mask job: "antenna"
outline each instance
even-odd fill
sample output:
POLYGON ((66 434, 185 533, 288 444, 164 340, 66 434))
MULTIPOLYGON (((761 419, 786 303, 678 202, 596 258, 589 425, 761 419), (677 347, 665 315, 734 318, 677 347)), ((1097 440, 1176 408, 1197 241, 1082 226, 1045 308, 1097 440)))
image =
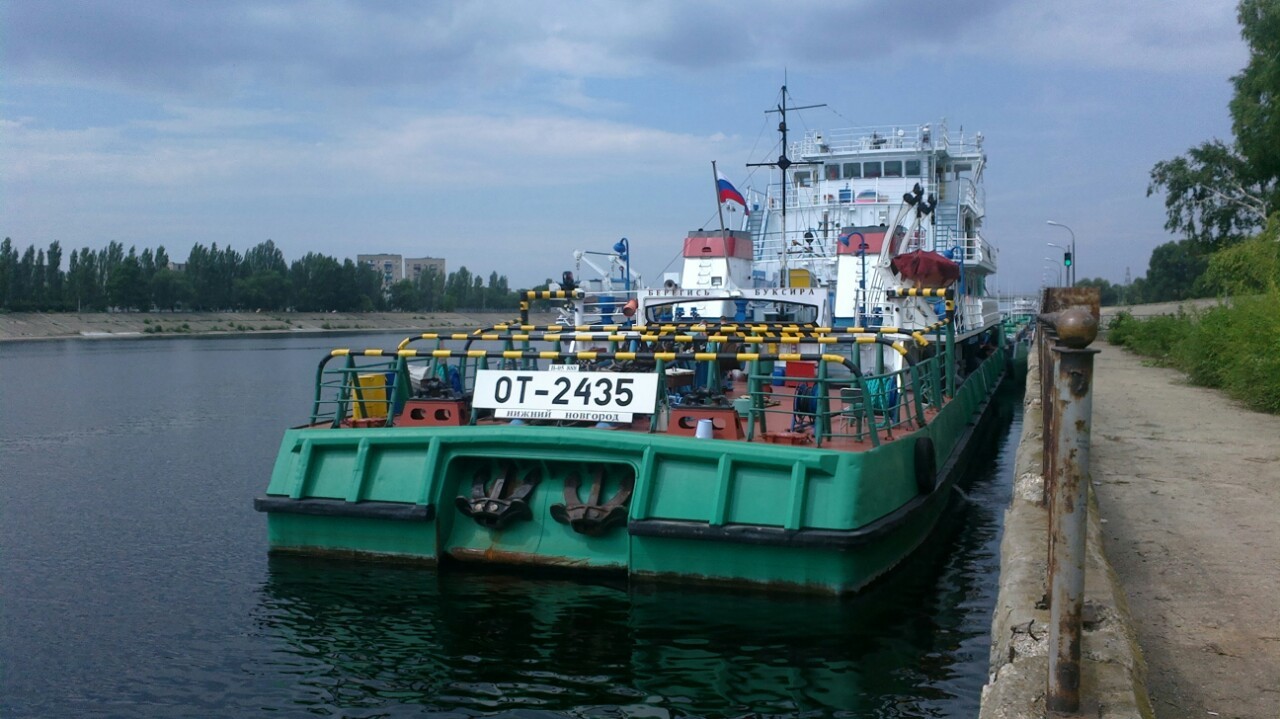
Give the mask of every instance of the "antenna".
POLYGON ((788 128, 786 120, 786 112, 825 107, 825 104, 787 107, 788 92, 784 73, 784 84, 781 88, 779 104, 774 109, 766 110, 766 114, 778 113, 780 117, 778 129, 781 136, 781 151, 779 156, 774 162, 760 163, 748 163, 747 167, 767 166, 779 168, 781 175, 782 199, 781 211, 782 223, 782 271, 781 286, 785 287, 789 285, 789 278, 787 274, 787 193, 788 189, 787 170, 794 165, 818 165, 823 163, 812 161, 792 161, 788 156, 788 128))

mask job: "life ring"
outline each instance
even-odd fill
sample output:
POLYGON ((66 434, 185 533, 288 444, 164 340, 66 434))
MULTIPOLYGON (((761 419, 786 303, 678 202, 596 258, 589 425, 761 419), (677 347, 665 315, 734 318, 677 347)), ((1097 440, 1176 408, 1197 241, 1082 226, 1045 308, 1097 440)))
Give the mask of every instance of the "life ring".
POLYGON ((936 488, 937 472, 936 460, 933 440, 928 437, 921 437, 916 440, 914 447, 914 462, 915 478, 918 491, 922 494, 929 494, 936 488))

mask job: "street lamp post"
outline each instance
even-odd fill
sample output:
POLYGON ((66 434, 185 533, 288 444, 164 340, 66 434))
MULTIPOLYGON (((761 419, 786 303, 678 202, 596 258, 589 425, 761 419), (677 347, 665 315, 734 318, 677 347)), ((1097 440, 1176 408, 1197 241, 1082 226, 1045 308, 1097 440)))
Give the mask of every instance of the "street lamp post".
POLYGON ((624 262, 623 274, 624 273, 623 281, 625 292, 629 295, 631 291, 631 278, 630 267, 629 244, 628 238, 622 237, 612 248, 624 262))
POLYGON ((1057 286, 1061 287, 1063 278, 1062 275, 1062 270, 1059 263, 1051 258, 1045 257, 1044 260, 1049 263, 1049 267, 1053 268, 1056 273, 1057 286))
POLYGON ((1073 286, 1075 285, 1077 256, 1076 251, 1076 243, 1074 233, 1070 227, 1066 225, 1049 219, 1046 224, 1064 228, 1069 232, 1071 237, 1070 248, 1071 260, 1072 264, 1068 270, 1068 282, 1073 286))

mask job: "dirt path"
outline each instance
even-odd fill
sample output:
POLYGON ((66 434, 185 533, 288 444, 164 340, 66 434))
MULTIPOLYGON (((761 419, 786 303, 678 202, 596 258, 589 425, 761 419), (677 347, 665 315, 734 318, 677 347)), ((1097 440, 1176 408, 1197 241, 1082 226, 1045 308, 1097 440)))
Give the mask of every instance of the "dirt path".
POLYGON ((1106 549, 1126 591, 1148 667, 1148 690, 1158 719, 1209 718, 1277 719, 1280 715, 1280 418, 1246 411, 1215 391, 1189 386, 1178 371, 1143 366, 1140 358, 1100 341, 1095 376, 1091 464, 1104 525, 1106 549))

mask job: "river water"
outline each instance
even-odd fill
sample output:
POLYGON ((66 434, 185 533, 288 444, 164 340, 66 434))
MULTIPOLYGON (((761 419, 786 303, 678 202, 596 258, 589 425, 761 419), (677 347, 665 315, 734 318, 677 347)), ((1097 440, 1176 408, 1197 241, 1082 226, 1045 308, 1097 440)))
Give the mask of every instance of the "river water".
POLYGON ((0 715, 5 717, 418 716, 447 717, 739 717, 744 716, 973 717, 986 673, 990 615, 996 594, 997 552, 1021 414, 1015 397, 1002 400, 1000 419, 936 537, 888 579, 850 600, 782 597, 546 577, 267 556, 265 518, 250 505, 265 488, 283 428, 305 421, 317 362, 331 347, 392 347, 398 337, 384 335, 56 341, 0 344, 0 715))

